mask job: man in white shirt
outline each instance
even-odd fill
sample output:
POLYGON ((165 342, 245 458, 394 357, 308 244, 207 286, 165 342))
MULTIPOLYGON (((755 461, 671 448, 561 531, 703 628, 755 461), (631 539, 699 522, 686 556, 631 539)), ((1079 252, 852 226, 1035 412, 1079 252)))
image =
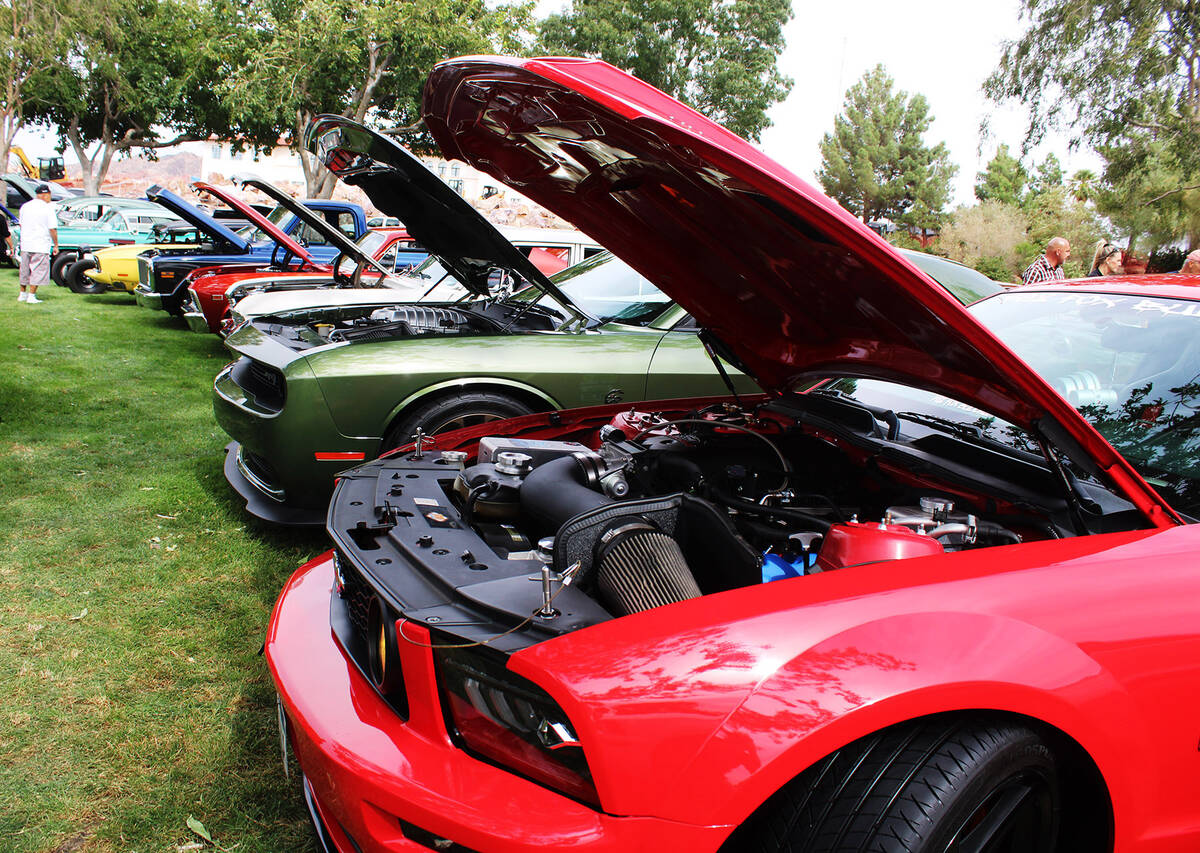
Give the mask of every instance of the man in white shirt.
POLYGON ((37 288, 49 282, 50 261, 51 255, 58 252, 57 220, 54 209, 50 203, 50 188, 42 183, 35 191, 35 198, 21 206, 18 216, 20 236, 19 302, 38 303, 43 302, 36 297, 37 288))

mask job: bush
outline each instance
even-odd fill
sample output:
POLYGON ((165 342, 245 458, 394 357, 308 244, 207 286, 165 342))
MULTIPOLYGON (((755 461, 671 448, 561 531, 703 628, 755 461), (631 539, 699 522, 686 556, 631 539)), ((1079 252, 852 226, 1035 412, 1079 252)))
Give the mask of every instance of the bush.
POLYGON ((973 265, 974 269, 991 279, 1001 282, 1011 282, 1014 277, 1008 265, 1003 258, 995 256, 987 256, 976 259, 973 265))
POLYGON ((1149 256, 1146 272, 1151 273, 1174 272, 1181 268, 1188 253, 1187 250, 1173 247, 1156 248, 1149 256))

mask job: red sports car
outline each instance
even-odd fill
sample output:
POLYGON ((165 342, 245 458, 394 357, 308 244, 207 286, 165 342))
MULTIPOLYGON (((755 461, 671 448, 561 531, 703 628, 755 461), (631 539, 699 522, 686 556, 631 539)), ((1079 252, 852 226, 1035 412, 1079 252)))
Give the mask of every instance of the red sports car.
MULTIPOLYGON (((966 309, 851 216, 739 138, 656 90, 601 62, 470 57, 439 64, 426 84, 423 118, 444 153, 490 173, 594 235, 690 310, 712 355, 755 376, 767 398, 672 402, 637 412, 613 407, 526 416, 428 438, 341 476, 327 519, 335 550, 296 571, 272 614, 265 650, 278 693, 285 764, 294 749, 313 819, 326 850, 883 851, 1198 851, 1200 844, 1200 528, 1189 522, 1200 513, 1200 282, 1177 276, 1083 282, 1006 291, 966 309)), ((349 175, 372 168, 369 139, 346 121, 308 141, 330 167, 349 175)))

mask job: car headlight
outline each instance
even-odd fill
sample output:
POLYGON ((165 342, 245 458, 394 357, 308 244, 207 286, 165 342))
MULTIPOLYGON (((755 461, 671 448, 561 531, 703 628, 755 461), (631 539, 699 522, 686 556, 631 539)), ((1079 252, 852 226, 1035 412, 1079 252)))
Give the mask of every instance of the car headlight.
POLYGON ((468 752, 590 805, 599 805, 599 800, 584 752, 565 713, 543 689, 506 669, 503 655, 481 646, 465 649, 435 648, 434 655, 439 684, 443 692, 443 708, 451 735, 468 752))

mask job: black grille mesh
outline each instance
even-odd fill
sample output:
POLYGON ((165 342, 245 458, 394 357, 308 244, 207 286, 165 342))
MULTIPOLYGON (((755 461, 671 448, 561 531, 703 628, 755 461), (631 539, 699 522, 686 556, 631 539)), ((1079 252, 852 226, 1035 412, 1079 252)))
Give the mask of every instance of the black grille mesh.
POLYGON ((625 534, 613 542, 601 558, 597 577, 598 593, 605 606, 619 614, 629 614, 700 596, 701 592, 675 540, 658 531, 642 529, 625 534))
POLYGON ((365 641, 367 637, 368 625, 368 608, 371 597, 371 589, 365 582, 356 568, 346 559, 342 558, 337 561, 343 584, 341 595, 346 604, 348 615, 357 632, 365 641))

